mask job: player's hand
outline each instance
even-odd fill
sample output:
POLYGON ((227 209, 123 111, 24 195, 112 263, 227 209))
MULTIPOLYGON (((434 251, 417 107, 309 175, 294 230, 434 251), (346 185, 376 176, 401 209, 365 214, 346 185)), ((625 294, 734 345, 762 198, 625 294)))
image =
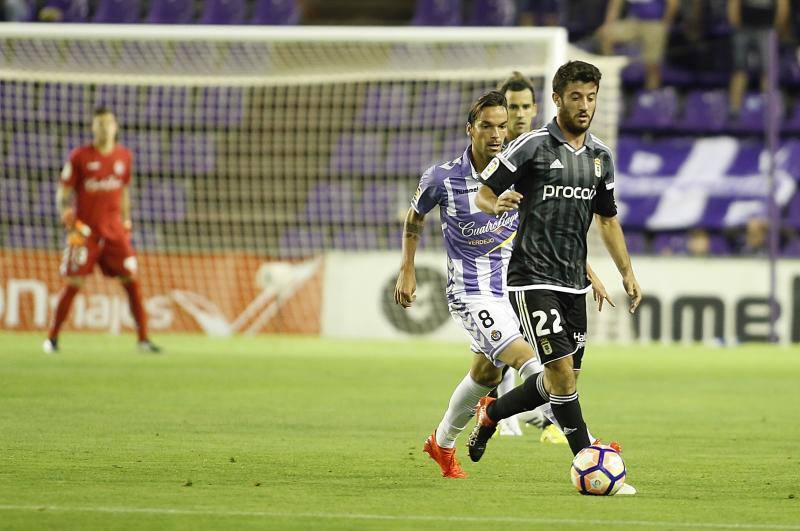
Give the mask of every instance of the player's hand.
POLYGON ((614 303, 610 297, 605 287, 598 277, 588 276, 591 282, 593 294, 593 300, 597 303, 599 312, 602 311, 603 304, 606 300, 610 306, 615 307, 614 303))
POLYGON ((517 209, 523 197, 521 193, 511 190, 507 190, 498 197, 494 209, 496 214, 501 214, 501 213, 517 209))
POLYGON ((61 222, 67 229, 71 229, 75 226, 76 216, 74 208, 70 207, 66 207, 63 211, 61 215, 61 222))
POLYGON ((416 281, 414 268, 413 267, 409 269, 401 269, 397 279, 394 295, 395 303, 405 308, 409 308, 416 298, 416 281))
POLYGON ((623 285, 630 300, 630 306, 629 310, 632 315, 635 312, 641 302, 642 298, 641 289, 635 277, 631 274, 623 278, 623 285))

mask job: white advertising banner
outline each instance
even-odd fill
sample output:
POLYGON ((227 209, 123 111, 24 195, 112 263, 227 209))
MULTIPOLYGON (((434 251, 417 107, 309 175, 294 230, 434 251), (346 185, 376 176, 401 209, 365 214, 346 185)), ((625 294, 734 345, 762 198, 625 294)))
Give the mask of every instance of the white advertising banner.
MULTIPOLYGON (((675 342, 710 341, 729 344, 737 342, 767 341, 769 309, 767 304, 769 273, 767 261, 759 258, 726 259, 710 258, 634 257, 633 261, 645 298, 637 314, 632 317, 627 310, 627 298, 622 289, 620 278, 610 257, 590 258, 591 265, 601 277, 617 307, 605 307, 599 315, 588 297, 589 337, 591 341, 602 342, 654 341, 675 342)), ((322 319, 322 334, 329 337, 378 338, 425 337, 435 339, 467 341, 467 336, 449 316, 444 290, 446 276, 445 257, 442 252, 417 254, 417 299, 412 308, 404 309, 394 304, 393 291, 400 260, 400 253, 377 252, 373 253, 329 253, 326 258, 322 319)), ((800 260, 785 260, 778 263, 777 292, 780 314, 776 331, 781 342, 800 342, 800 260)))

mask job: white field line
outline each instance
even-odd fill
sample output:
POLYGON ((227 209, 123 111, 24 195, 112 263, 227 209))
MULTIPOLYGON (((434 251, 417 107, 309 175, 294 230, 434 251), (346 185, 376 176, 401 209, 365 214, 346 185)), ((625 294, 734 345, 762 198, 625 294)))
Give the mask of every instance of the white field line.
POLYGON ((233 516, 272 518, 322 519, 430 522, 456 522, 493 524, 502 523, 525 524, 552 524, 651 527, 721 529, 755 529, 800 530, 800 524, 795 525, 740 523, 681 522, 657 520, 614 520, 493 516, 483 517, 459 516, 362 514, 356 513, 330 513, 258 511, 230 510, 115 507, 28 505, 0 505, 0 511, 33 512, 79 512, 121 514, 140 514, 235 517, 233 516))

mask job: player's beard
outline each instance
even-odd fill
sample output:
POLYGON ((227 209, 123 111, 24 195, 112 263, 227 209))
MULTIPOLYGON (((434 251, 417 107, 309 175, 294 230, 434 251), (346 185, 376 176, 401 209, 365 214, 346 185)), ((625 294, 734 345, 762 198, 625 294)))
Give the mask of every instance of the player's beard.
POLYGON ((577 116, 581 113, 576 114, 574 120, 573 117, 565 113, 564 119, 562 119, 562 123, 565 129, 571 134, 576 135, 580 135, 586 132, 590 127, 593 120, 594 114, 590 115, 587 125, 584 127, 580 125, 577 120, 577 116))

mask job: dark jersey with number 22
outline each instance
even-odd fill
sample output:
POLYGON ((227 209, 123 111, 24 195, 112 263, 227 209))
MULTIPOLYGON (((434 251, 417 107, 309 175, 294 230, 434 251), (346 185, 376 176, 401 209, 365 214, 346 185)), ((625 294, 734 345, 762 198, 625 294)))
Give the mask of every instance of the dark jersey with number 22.
POLYGON ((614 183, 614 167, 610 149, 588 132, 584 145, 577 151, 569 145, 554 118, 546 127, 524 134, 508 145, 482 172, 480 179, 498 195, 512 186, 523 196, 520 206, 520 221, 507 276, 509 292, 530 289, 548 289, 582 294, 591 288, 586 273, 587 235, 594 213, 607 217, 616 216, 616 206, 613 193, 614 183))

